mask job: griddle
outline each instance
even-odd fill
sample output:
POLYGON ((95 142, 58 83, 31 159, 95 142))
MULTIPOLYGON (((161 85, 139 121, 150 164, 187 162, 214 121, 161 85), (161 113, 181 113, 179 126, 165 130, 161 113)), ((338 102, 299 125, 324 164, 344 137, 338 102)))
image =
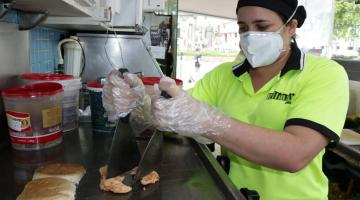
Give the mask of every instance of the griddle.
MULTIPOLYGON (((159 182, 151 186, 145 187, 136 186, 134 192, 126 195, 109 193, 100 191, 99 186, 100 175, 97 169, 107 163, 112 138, 112 134, 92 132, 90 123, 83 125, 78 129, 67 133, 63 136, 64 141, 61 145, 51 149, 34 152, 23 152, 15 151, 10 148, 0 152, 0 164, 2 169, 0 173, 0 189, 1 199, 15 199, 20 193, 26 183, 31 180, 33 172, 37 167, 47 163, 56 162, 78 163, 84 165, 88 171, 81 181, 77 189, 76 199, 81 200, 88 200, 157 199, 168 199, 175 200, 180 199, 213 200, 224 199, 228 200, 237 199, 245 199, 232 183, 205 145, 201 145, 190 139, 177 136, 173 134, 166 134, 164 138, 163 153, 163 160, 158 171, 161 177, 159 182)), ((146 145, 147 140, 138 141, 140 146, 146 145)))

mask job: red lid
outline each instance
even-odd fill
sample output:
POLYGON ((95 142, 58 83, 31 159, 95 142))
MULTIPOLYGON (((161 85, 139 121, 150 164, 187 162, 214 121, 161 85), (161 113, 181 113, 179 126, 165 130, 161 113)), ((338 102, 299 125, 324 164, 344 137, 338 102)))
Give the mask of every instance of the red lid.
POLYGON ((29 73, 21 75, 21 78, 27 80, 42 80, 54 81, 65 80, 69 80, 74 79, 74 76, 70 75, 62 74, 53 74, 35 73, 29 73))
MULTIPOLYGON (((159 83, 161 78, 159 77, 141 77, 141 79, 144 85, 152 85, 157 84, 159 83)), ((183 81, 179 79, 172 79, 175 80, 176 84, 178 85, 182 85, 183 83, 183 81)))
POLYGON ((95 80, 93 80, 87 83, 87 87, 96 88, 103 88, 103 85, 95 80))
POLYGON ((63 92, 62 85, 58 83, 50 82, 44 82, 42 83, 38 83, 17 87, 6 89, 2 91, 2 95, 5 97, 22 98, 31 98, 44 96, 48 96, 55 95, 55 94, 63 92))

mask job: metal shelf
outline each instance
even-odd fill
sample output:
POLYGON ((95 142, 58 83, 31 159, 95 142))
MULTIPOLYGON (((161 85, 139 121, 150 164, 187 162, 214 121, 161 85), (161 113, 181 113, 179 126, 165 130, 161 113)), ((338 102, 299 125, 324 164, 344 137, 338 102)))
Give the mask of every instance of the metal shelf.
POLYGON ((52 16, 61 16, 82 17, 90 17, 93 15, 93 11, 91 6, 86 6, 82 1, 76 0, 22 0, 16 0, 16 3, 14 4, 14 8, 25 11, 40 12, 46 12, 46 11, 52 16))

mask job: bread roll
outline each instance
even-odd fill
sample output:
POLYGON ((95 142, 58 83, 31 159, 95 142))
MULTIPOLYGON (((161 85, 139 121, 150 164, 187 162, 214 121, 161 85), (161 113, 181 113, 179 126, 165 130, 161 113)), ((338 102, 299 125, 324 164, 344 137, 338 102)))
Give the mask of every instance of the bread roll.
POLYGON ((42 178, 40 179, 32 180, 26 184, 24 189, 22 193, 17 197, 17 200, 74 200, 75 198, 76 188, 75 184, 67 180, 58 178, 42 178))
POLYGON ((52 163, 54 164, 48 164, 40 167, 36 169, 33 176, 33 180, 41 178, 52 177, 62 178, 74 183, 75 184, 79 184, 80 181, 86 172, 86 171, 82 165, 76 164, 56 163, 52 163))

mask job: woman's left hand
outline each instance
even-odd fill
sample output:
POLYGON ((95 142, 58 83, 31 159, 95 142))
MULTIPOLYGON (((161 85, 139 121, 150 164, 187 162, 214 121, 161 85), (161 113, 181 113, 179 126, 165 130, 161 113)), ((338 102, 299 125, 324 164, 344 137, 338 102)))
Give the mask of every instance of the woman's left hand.
POLYGON ((214 107, 202 103, 198 101, 176 85, 175 81, 169 78, 162 78, 159 84, 159 89, 168 93, 173 98, 167 99, 159 95, 152 99, 152 113, 154 126, 163 131, 172 131, 184 136, 194 137, 203 136, 210 134, 221 134, 226 129, 230 127, 230 118, 214 107))

